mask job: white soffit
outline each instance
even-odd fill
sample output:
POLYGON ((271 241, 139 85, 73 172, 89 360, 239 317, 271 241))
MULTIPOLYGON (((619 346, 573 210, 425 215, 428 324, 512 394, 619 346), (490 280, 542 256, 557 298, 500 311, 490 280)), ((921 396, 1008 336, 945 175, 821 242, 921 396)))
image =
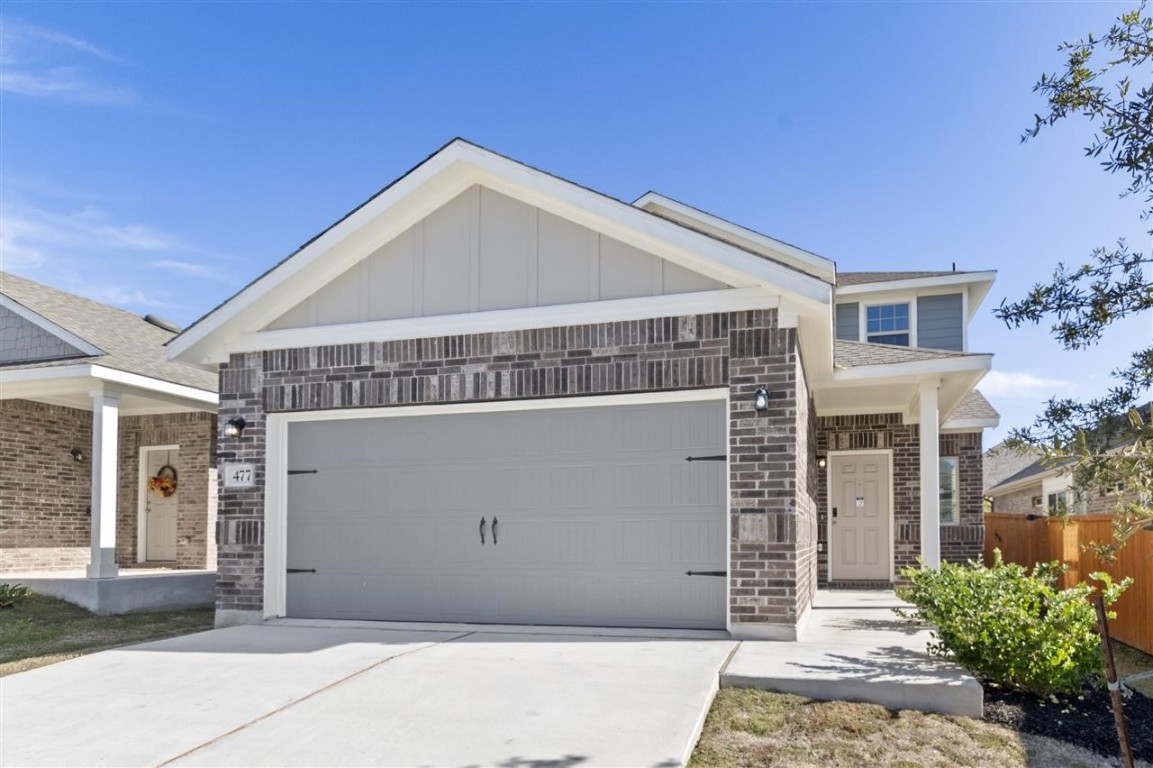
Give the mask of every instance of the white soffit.
POLYGON ((329 282, 471 186, 479 184, 731 285, 766 288, 777 294, 785 294, 805 313, 831 315, 832 287, 815 278, 645 212, 621 202, 511 160, 458 139, 409 172, 169 342, 168 357, 201 366, 221 362, 241 334, 253 334, 329 282))

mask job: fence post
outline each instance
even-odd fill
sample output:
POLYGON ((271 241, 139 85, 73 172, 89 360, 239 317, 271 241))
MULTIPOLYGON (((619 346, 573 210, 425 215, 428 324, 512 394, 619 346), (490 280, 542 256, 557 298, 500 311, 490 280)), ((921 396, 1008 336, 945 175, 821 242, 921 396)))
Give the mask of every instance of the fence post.
POLYGON ((1048 546, 1046 560, 1064 563, 1068 567, 1059 579, 1059 588, 1066 589, 1076 586, 1080 581, 1080 550, 1079 525, 1077 521, 1067 518, 1047 518, 1048 546))

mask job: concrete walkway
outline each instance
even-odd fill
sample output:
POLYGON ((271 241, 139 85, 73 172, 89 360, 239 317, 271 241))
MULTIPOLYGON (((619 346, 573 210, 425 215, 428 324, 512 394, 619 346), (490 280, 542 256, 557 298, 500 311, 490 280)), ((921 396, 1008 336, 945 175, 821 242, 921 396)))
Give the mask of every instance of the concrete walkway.
POLYGON ((983 710, 983 691, 979 683, 960 667, 928 656, 925 645, 932 639, 929 631, 897 617, 891 609, 903 605, 891 591, 820 591, 798 642, 743 641, 720 678, 723 686, 753 687, 797 694, 816 699, 872 702, 893 709, 909 709, 980 718, 983 710))
POLYGON ((674 766, 686 763, 716 689, 720 668, 736 644, 730 640, 653 638, 634 633, 627 636, 510 633, 373 628, 258 625, 223 629, 91 655, 0 679, 0 766, 262 766, 266 765, 343 766, 674 766))

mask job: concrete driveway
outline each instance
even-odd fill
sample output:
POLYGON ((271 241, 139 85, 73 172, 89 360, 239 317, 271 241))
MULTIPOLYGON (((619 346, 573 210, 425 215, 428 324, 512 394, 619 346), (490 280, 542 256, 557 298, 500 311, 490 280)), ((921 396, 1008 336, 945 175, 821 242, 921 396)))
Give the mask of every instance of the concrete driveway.
POLYGON ((266 625, 228 628, 101 653, 0 679, 0 766, 267 766, 502 766, 510 768, 566 768, 570 766, 674 766, 686 762, 718 682, 718 672, 735 644, 724 640, 484 631, 266 625))

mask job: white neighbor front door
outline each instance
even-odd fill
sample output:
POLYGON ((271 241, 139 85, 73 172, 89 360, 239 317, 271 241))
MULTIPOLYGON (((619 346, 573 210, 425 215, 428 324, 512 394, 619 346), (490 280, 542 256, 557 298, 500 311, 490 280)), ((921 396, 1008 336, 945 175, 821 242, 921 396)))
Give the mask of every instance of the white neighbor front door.
POLYGON ((174 561, 177 557, 177 518, 179 490, 179 452, 177 448, 161 447, 142 448, 143 490, 141 501, 144 532, 143 541, 142 561, 174 561), (165 498, 147 487, 149 479, 157 476, 165 465, 177 470, 177 491, 165 498))
POLYGON ((830 504, 831 580, 876 580, 889 581, 892 543, 891 520, 890 455, 885 453, 835 455, 830 456, 830 504))

